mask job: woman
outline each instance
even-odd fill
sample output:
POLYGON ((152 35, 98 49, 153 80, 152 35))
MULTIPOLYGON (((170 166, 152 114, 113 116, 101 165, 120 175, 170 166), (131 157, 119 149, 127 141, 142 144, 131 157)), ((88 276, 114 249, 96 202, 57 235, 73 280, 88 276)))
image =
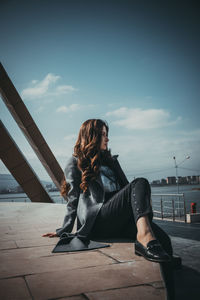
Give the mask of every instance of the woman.
POLYGON ((67 165, 65 171, 65 179, 62 189, 62 194, 67 196, 67 212, 64 219, 63 226, 52 233, 47 233, 43 235, 48 237, 65 236, 72 231, 77 216, 77 232, 74 234, 78 237, 84 237, 88 239, 109 238, 128 238, 135 241, 135 254, 141 255, 148 260, 156 262, 165 262, 170 261, 172 254, 172 249, 170 240, 167 234, 160 228, 152 222, 152 208, 150 202, 151 193, 149 184, 147 180, 143 178, 138 178, 129 183, 119 164, 116 156, 112 156, 108 148, 108 125, 103 121, 99 119, 91 119, 84 122, 81 127, 77 141, 74 148, 74 153, 67 165))

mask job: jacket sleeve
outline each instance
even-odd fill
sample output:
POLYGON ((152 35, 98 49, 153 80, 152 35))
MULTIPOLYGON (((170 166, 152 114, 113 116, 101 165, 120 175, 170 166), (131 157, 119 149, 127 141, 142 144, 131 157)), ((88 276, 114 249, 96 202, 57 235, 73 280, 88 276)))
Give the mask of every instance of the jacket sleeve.
POLYGON ((59 236, 64 232, 68 232, 70 233, 72 231, 77 213, 77 209, 80 192, 81 175, 81 171, 78 169, 77 164, 77 160, 76 158, 72 156, 69 161, 65 169, 65 175, 66 181, 70 186, 70 188, 67 197, 67 201, 66 213, 62 227, 56 230, 57 235, 59 236))

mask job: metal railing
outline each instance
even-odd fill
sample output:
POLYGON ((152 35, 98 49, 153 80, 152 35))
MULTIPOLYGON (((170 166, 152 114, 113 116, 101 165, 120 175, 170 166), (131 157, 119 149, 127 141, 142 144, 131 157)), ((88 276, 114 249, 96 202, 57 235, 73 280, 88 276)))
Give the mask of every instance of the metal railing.
POLYGON ((158 218, 165 219, 170 219, 174 221, 182 221, 186 222, 186 207, 184 194, 152 194, 152 204, 154 216, 158 218))
MULTIPOLYGON (((174 221, 178 221, 177 220, 186 222, 186 210, 185 199, 184 194, 152 194, 151 196, 152 200, 152 204, 154 216, 163 220, 164 219, 170 219, 174 221)), ((0 203, 1 201, 12 202, 31 202, 29 198, 26 196, 16 196, 12 195, 12 197, 9 193, 9 197, 0 198, 0 203)), ((66 201, 62 196, 58 194, 59 195, 51 195, 51 198, 55 198, 54 202, 57 203, 65 204, 67 202, 66 201)))

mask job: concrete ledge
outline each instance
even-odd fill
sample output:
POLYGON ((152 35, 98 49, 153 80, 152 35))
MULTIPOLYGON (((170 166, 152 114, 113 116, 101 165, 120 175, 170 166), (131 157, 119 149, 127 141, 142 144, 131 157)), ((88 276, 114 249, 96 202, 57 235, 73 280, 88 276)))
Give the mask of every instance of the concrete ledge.
POLYGON ((45 238, 41 236, 44 232, 53 231, 59 227, 62 223, 65 212, 65 205, 61 204, 27 203, 0 203, 0 224, 1 228, 0 235, 0 298, 5 300, 10 299, 14 300, 29 299, 64 299, 79 300, 83 299, 98 300, 116 300, 126 298, 126 300, 138 299, 149 300, 161 300, 166 298, 166 290, 163 283, 160 271, 160 265, 147 261, 140 257, 134 255, 134 245, 131 243, 114 243, 108 248, 104 248, 85 252, 65 253, 50 253, 57 242, 59 238, 45 238))
POLYGON ((187 214, 186 217, 187 223, 195 223, 200 222, 200 213, 195 213, 193 214, 187 214))

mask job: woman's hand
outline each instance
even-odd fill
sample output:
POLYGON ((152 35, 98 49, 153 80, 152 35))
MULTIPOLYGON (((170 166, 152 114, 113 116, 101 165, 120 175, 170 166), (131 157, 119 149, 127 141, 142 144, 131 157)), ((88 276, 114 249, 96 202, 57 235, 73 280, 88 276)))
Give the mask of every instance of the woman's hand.
POLYGON ((42 237, 47 237, 52 238, 53 237, 57 237, 59 236, 55 233, 57 232, 50 232, 52 233, 47 233, 42 235, 42 237))

